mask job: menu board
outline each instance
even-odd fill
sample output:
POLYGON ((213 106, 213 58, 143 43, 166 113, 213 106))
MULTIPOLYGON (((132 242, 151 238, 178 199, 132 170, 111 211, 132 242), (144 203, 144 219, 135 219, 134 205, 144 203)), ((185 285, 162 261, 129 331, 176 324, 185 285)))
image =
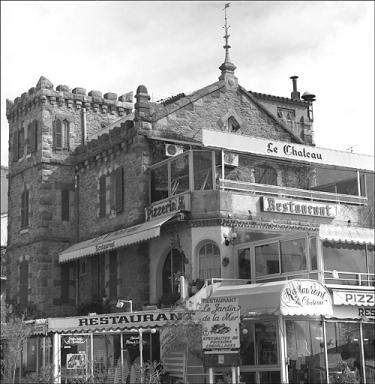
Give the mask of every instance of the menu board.
POLYGON ((239 329, 240 315, 240 308, 236 297, 219 297, 217 298, 210 298, 202 300, 202 325, 203 329, 202 338, 202 346, 204 350, 215 350, 236 349, 240 347, 239 329))

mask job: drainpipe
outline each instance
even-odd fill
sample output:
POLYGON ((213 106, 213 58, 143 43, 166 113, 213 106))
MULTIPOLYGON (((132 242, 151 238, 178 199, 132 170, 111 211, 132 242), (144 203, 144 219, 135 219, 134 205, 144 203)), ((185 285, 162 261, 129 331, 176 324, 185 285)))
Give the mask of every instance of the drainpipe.
MULTIPOLYGON (((75 176, 75 200, 74 198, 75 204, 75 211, 76 231, 76 242, 80 241, 79 240, 79 176, 77 173, 75 176)), ((77 306, 79 303, 79 272, 78 265, 79 261, 77 259, 76 264, 76 291, 75 300, 77 306)))

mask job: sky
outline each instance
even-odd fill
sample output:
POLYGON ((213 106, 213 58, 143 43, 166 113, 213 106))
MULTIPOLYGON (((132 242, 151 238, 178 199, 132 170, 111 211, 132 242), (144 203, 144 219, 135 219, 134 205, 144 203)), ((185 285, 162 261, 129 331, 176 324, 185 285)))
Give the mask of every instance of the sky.
MULTIPOLYGON (((6 99, 13 100, 36 85, 41 75, 45 76, 56 86, 60 84, 92 90, 122 94, 135 90, 141 84, 145 85, 154 101, 183 92, 188 93, 206 86, 218 80, 220 73, 219 67, 224 59, 224 2, 92 1, 1 1, 1 165, 8 165, 8 125, 6 117, 6 99)), ((298 74, 298 90, 302 93, 308 91, 316 95, 314 106, 314 122, 315 144, 320 147, 345 150, 374 155, 374 2, 364 1, 290 1, 233 1, 227 10, 230 29, 231 60, 237 67, 235 73, 241 86, 252 91, 290 98, 292 87, 290 76, 298 74)))

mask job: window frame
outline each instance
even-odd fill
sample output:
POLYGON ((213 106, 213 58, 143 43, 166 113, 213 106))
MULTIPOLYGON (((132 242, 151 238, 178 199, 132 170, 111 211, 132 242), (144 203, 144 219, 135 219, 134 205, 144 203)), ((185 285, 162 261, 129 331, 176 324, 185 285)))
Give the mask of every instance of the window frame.
MULTIPOLYGON (((208 279, 221 278, 222 271, 221 266, 221 255, 220 248, 217 243, 213 240, 209 239, 206 239, 202 241, 196 246, 196 258, 195 278, 205 280, 208 279), (206 257, 207 256, 207 252, 206 248, 208 245, 212 245, 212 247, 216 247, 216 248, 218 252, 218 269, 220 272, 220 276, 208 277, 202 277, 201 274, 201 268, 200 264, 201 256, 201 251, 204 247, 205 248, 205 252, 204 257, 206 257)), ((214 258, 213 257, 214 253, 208 256, 214 258)))
POLYGON ((21 226, 20 224, 21 229, 29 228, 30 224, 30 192, 28 188, 24 188, 21 194, 21 226))
POLYGON ((239 244, 235 246, 235 255, 234 259, 235 263, 234 270, 235 276, 239 276, 239 252, 242 250, 249 249, 250 255, 250 274, 248 279, 251 283, 255 283, 285 279, 295 276, 315 274, 318 274, 320 270, 318 245, 316 244, 317 269, 312 269, 312 265, 311 263, 312 259, 310 254, 311 248, 310 246, 311 242, 318 242, 319 238, 317 234, 313 233, 304 234, 300 233, 298 234, 294 234, 278 236, 272 238, 243 243, 239 244), (281 243, 288 241, 299 240, 304 238, 306 255, 306 269, 297 271, 282 272, 282 266, 281 243), (278 259, 279 273, 267 274, 259 276, 256 275, 256 264, 255 249, 256 247, 270 244, 278 243, 278 259))
POLYGON ((56 116, 53 122, 53 149, 56 151, 70 151, 70 138, 71 122, 69 118, 60 116, 56 116))
POLYGON ((62 189, 61 192, 61 220, 67 222, 71 221, 70 220, 70 190, 66 189, 62 189))

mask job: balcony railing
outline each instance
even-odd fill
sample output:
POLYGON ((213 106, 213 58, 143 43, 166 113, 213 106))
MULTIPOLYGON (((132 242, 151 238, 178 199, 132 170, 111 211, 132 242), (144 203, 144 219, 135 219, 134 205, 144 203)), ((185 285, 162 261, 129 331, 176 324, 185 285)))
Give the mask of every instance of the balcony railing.
POLYGON ((367 197, 349 195, 318 191, 306 190, 294 188, 260 184, 223 179, 219 179, 219 188, 222 190, 230 190, 258 194, 263 194, 286 197, 307 199, 316 201, 320 201, 338 203, 346 203, 360 205, 364 205, 367 201, 367 197))
POLYGON ((324 278, 327 285, 340 285, 363 286, 368 286, 375 287, 375 274, 369 273, 358 273, 338 271, 324 271, 324 278))

